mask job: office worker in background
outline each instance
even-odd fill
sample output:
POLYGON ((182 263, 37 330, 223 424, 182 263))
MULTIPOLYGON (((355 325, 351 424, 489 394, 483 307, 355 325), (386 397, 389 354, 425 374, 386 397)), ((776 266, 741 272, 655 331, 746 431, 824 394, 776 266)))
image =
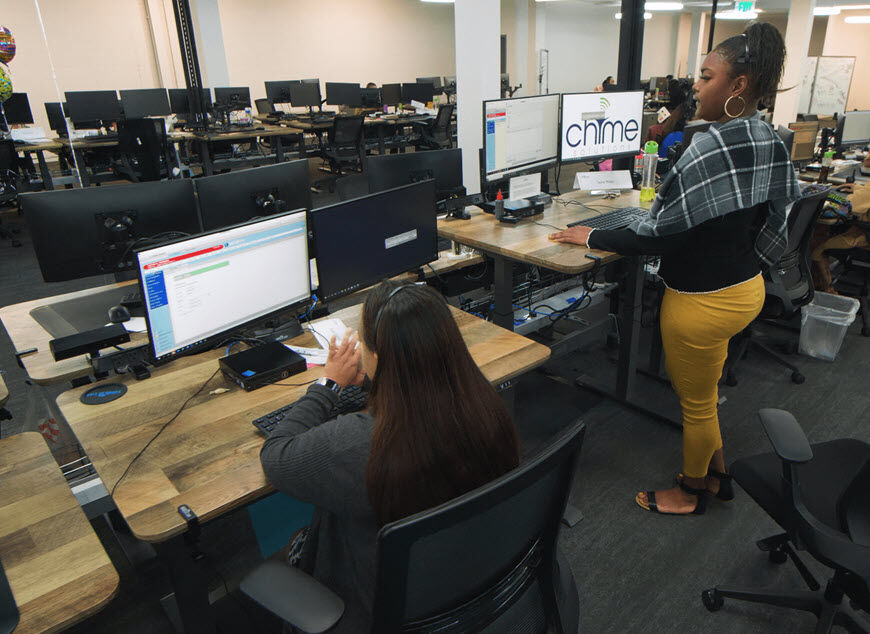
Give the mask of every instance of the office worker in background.
POLYGON ((579 226, 551 235, 551 239, 629 255, 661 254, 660 276, 667 285, 661 306, 660 323, 668 376, 680 399, 683 417, 683 471, 675 488, 638 493, 635 500, 644 510, 673 514, 703 513, 708 493, 726 501, 733 497, 730 476, 726 472, 717 408, 718 384, 726 358, 729 339, 748 325, 761 310, 765 293, 760 266, 773 264, 786 247, 786 206, 800 195, 788 151, 773 129, 756 116, 758 102, 776 91, 782 73, 785 51, 782 35, 770 24, 754 23, 742 34, 723 41, 705 58, 695 88, 698 118, 714 122, 707 133, 696 134, 692 143, 665 178, 647 216, 627 229, 615 231, 594 230, 579 226))
POLYGON ((695 107, 692 95, 692 86, 689 80, 670 79, 668 92, 669 101, 666 107, 670 113, 669 117, 662 123, 653 124, 648 130, 646 141, 652 140, 659 144, 659 157, 667 157, 667 151, 671 145, 682 141, 682 133, 687 121, 695 116, 695 107))
POLYGON ((264 473, 277 489, 317 507, 302 549, 300 565, 343 598, 347 606, 343 618, 332 632, 360 632, 369 631, 376 572, 376 535, 382 525, 437 505, 493 480, 519 465, 518 435, 502 400, 477 367, 443 298, 428 286, 384 283, 369 293, 362 310, 362 340, 347 335, 342 343, 331 342, 322 384, 314 384, 267 439, 260 453, 264 473), (330 420, 329 412, 338 397, 334 389, 361 382, 365 373, 371 378, 369 410, 330 420))
POLYGON ((608 86, 615 87, 615 79, 611 76, 607 76, 604 80, 601 85, 596 86, 593 90, 593 92, 604 92, 609 90, 608 86))

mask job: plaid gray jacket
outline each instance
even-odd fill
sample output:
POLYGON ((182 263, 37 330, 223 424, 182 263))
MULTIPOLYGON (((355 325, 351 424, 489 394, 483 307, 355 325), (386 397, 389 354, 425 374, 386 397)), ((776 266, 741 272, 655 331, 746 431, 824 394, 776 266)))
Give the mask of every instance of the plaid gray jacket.
POLYGON ((786 147, 770 125, 764 122, 757 116, 750 118, 740 118, 721 124, 713 123, 707 132, 694 135, 692 142, 665 178, 647 216, 633 223, 631 228, 641 236, 660 236, 677 234, 717 217, 768 202, 769 212, 754 245, 757 255, 765 264, 772 265, 787 248, 786 207, 800 197, 800 189, 786 147))

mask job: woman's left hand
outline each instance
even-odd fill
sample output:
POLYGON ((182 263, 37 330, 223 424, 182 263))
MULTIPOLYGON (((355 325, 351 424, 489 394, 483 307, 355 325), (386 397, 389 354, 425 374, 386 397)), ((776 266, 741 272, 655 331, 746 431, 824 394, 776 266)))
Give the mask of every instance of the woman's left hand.
POLYGON ((587 246, 587 241, 592 229, 589 227, 578 225, 566 229, 557 233, 553 233, 548 236, 550 240, 562 243, 570 243, 583 246, 587 246))

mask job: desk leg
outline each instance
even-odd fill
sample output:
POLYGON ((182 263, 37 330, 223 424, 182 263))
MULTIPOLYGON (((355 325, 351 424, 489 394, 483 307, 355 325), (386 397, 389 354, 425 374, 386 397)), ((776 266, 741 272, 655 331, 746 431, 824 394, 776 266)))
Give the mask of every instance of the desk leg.
POLYGON ((73 151, 75 159, 76 166, 78 169, 79 176, 82 188, 88 187, 90 184, 89 176, 86 168, 84 154, 80 148, 73 147, 73 151))
POLYGON ((180 535, 154 545, 159 557, 168 570, 174 591, 174 602, 178 615, 169 614, 172 621, 177 616, 185 634, 203 633, 214 634, 217 630, 208 597, 208 577, 202 573, 201 565, 193 560, 191 550, 184 540, 184 535, 180 535))
POLYGON ((271 137, 274 141, 274 147, 276 159, 276 163, 280 163, 284 161, 284 157, 283 146, 282 141, 280 136, 271 137))
POLYGON ((202 140, 199 143, 200 155, 203 171, 203 175, 210 176, 214 174, 214 167, 211 159, 208 141, 202 140))
POLYGON ((513 332, 514 326, 512 297, 513 293, 513 261, 497 254, 492 256, 494 261, 494 294, 493 323, 513 332))
POLYGON ((43 181, 44 187, 47 190, 54 190, 53 181, 44 156, 44 153, 41 149, 36 152, 41 177, 43 181))
POLYGON ((377 124, 378 144, 378 150, 380 155, 386 155, 385 138, 385 131, 386 125, 382 124, 377 124))

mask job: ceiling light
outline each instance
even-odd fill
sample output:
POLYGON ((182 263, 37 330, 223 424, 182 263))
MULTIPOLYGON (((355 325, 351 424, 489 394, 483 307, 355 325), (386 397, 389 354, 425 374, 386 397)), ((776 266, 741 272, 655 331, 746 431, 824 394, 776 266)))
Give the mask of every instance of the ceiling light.
POLYGON ((679 11, 683 10, 684 6, 682 2, 645 2, 645 10, 650 11, 679 11))
MULTIPOLYGON (((652 13, 648 12, 644 12, 644 19, 648 20, 652 18, 652 13)), ((614 14, 614 18, 618 20, 622 19, 622 12, 618 12, 614 14)))
POLYGON ((836 7, 842 11, 853 10, 870 10, 870 4, 865 4, 863 5, 840 5, 836 7))
POLYGON ((825 16, 840 15, 840 7, 815 7, 813 11, 813 16, 825 16))
POLYGON ((421 0, 421 2, 432 3, 442 3, 446 4, 448 3, 453 4, 455 0, 421 0))
POLYGON ((741 12, 730 10, 731 11, 718 12, 715 16, 717 20, 750 20, 758 18, 758 11, 745 12, 741 12))
POLYGON ((870 24, 870 16, 852 16, 850 17, 846 17, 845 20, 846 23, 855 24, 870 24))

